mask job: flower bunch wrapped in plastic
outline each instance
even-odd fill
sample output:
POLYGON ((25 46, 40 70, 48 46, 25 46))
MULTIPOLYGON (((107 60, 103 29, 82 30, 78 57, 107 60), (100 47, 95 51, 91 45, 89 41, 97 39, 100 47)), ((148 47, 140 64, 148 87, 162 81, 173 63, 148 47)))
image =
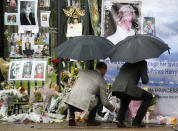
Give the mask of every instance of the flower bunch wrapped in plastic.
POLYGON ((70 77, 69 82, 71 88, 74 84, 77 78, 79 72, 78 68, 75 68, 70 75, 70 77))
POLYGON ((14 88, 15 89, 5 89, 0 91, 0 104, 1 102, 0 115, 2 116, 6 116, 7 114, 8 106, 12 104, 17 103, 20 98, 22 98, 23 95, 21 93, 18 89, 14 88))
POLYGON ((35 89, 31 90, 30 96, 29 103, 30 108, 32 108, 32 104, 36 102, 38 102, 41 97, 41 92, 39 88, 35 87, 35 89))

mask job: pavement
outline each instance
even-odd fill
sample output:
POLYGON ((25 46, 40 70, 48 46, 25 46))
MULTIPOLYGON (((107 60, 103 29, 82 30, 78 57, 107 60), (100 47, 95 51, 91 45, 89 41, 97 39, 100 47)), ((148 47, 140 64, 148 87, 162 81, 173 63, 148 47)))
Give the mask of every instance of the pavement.
POLYGON ((147 127, 145 128, 134 128, 130 127, 126 128, 117 128, 116 124, 112 123, 103 123, 99 126, 93 127, 86 126, 86 124, 84 123, 77 123, 77 126, 75 127, 69 127, 67 122, 59 123, 52 123, 48 124, 38 123, 30 123, 26 125, 22 124, 6 123, 1 122, 0 125, 0 131, 176 131, 173 128, 173 126, 155 125, 151 124, 147 125, 147 127))

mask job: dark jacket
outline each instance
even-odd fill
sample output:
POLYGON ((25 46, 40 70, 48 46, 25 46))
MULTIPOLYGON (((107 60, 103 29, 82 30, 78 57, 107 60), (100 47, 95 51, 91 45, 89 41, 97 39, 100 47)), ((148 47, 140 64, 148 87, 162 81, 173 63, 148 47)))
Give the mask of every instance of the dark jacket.
POLYGON ((20 19, 21 25, 32 25, 36 25, 34 17, 33 17, 31 13, 29 17, 29 18, 31 22, 31 24, 29 22, 25 15, 26 14, 20 14, 20 19))
POLYGON ((139 81, 140 77, 142 79, 142 83, 146 84, 147 82, 148 84, 149 77, 148 79, 147 68, 147 63, 146 61, 142 61, 133 64, 127 63, 122 66, 118 75, 112 86, 111 91, 114 92, 121 92, 134 97, 140 97, 142 93, 142 91, 137 85, 139 81))

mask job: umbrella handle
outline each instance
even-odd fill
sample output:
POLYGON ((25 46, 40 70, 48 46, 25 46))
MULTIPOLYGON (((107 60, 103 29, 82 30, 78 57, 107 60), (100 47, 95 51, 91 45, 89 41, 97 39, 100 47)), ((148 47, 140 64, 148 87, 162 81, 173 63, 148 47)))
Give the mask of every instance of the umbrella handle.
POLYGON ((170 55, 170 50, 168 48, 168 52, 170 55))

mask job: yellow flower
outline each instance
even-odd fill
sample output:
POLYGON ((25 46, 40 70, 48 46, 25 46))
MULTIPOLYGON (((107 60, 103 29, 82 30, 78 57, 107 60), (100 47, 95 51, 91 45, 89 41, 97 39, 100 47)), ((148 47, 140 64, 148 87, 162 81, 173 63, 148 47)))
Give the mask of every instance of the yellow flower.
POLYGON ((75 75, 72 77, 75 79, 78 77, 75 75))

